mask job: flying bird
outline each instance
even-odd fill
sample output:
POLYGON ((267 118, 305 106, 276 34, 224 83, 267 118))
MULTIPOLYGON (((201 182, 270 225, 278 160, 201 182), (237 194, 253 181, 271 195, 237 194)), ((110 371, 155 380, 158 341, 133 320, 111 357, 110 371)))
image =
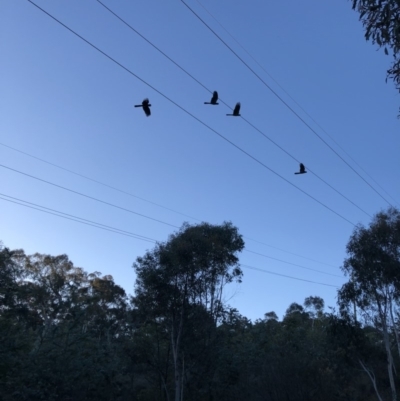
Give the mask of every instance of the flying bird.
POLYGON ((218 93, 219 92, 215 91, 214 90, 213 95, 210 101, 211 102, 204 102, 204 104, 218 105, 219 104, 218 101, 218 93))
POLYGON ((295 173, 296 174, 302 174, 307 173, 307 170, 306 172, 305 167, 303 163, 300 163, 300 171, 295 173))
POLYGON ((151 104, 149 104, 149 99, 147 98, 143 100, 141 105, 136 105, 133 107, 142 107, 147 117, 151 115, 151 111, 150 110, 151 104))
POLYGON ((237 102, 233 111, 233 114, 225 114, 228 116, 240 116, 240 113, 239 115, 241 105, 239 101, 238 104, 237 102))

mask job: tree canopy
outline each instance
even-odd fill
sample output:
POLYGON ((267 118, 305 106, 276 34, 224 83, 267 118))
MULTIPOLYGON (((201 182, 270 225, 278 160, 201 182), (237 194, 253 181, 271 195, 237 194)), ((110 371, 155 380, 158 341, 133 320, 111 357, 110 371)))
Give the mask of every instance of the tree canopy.
POLYGON ((185 337, 190 333, 189 328, 198 333, 201 326, 203 330, 202 336, 208 339, 217 322, 221 318, 224 307, 222 302, 223 288, 234 280, 241 280, 242 272, 239 266, 237 253, 244 249, 244 242, 237 229, 230 223, 224 223, 218 227, 205 223, 193 226, 184 224, 179 232, 170 236, 168 242, 157 244, 153 251, 148 251, 144 257, 139 257, 134 265, 137 275, 135 294, 135 303, 137 307, 146 310, 146 314, 163 323, 164 330, 171 340, 171 347, 173 359, 175 383, 174 396, 175 401, 181 401, 184 387, 185 371, 188 370, 187 355, 189 351, 185 349, 185 337))
POLYGON ((34 400, 133 401, 236 401, 247 399, 258 401, 343 401, 395 400, 399 389, 396 371, 400 372, 399 319, 399 288, 400 212, 394 208, 376 214, 369 227, 358 226, 350 237, 343 269, 349 279, 339 291, 339 312, 326 312, 324 299, 314 294, 291 303, 281 320, 269 307, 261 320, 252 321, 224 302, 224 286, 243 277, 237 256, 245 245, 238 231, 231 223, 185 225, 165 242, 158 244, 133 263, 137 276, 134 295, 129 298, 110 275, 87 271, 74 265, 67 255, 26 255, 23 250, 0 249, 0 401, 34 400))
POLYGON ((371 40, 373 44, 377 44, 380 48, 383 47, 385 54, 392 55, 393 59, 390 67, 387 71, 387 77, 395 82, 396 89, 400 91, 400 56, 399 52, 400 48, 400 2, 397 0, 352 0, 353 8, 359 13, 361 21, 365 29, 365 36, 366 40, 371 40))
POLYGON ((400 357, 400 346, 398 330, 398 322, 400 294, 400 211, 391 206, 387 211, 378 213, 367 228, 360 225, 354 231, 347 245, 348 256, 344 261, 343 270, 350 279, 339 291, 339 303, 343 315, 349 315, 353 308, 354 320, 357 320, 357 309, 360 313, 360 318, 364 324, 372 325, 382 336, 382 341, 384 345, 387 359, 387 368, 391 391, 391 397, 393 401, 397 399, 397 391, 394 377, 396 370, 394 360, 391 335, 394 334, 394 339, 397 343, 398 356, 400 357))

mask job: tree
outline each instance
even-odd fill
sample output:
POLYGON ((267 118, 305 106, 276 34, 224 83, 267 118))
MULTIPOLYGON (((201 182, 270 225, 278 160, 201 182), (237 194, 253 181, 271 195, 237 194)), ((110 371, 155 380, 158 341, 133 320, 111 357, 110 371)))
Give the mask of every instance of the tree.
MULTIPOLYGON (((6 248, 0 251, 0 399, 5 401, 24 400, 71 400, 75 399, 90 400, 122 400, 121 382, 128 382, 126 373, 122 374, 126 359, 121 347, 126 337, 127 327, 125 293, 123 289, 114 283, 111 276, 100 277, 100 273, 88 274, 82 269, 75 267, 66 255, 53 256, 38 254, 26 256, 23 251, 11 251, 6 248)), ((131 395, 126 387, 124 399, 133 399, 131 395)))
POLYGON ((137 274, 135 293, 135 304, 145 315, 147 320, 158 324, 162 323, 170 339, 174 372, 174 401, 181 401, 183 397, 186 358, 184 346, 187 342, 184 337, 190 336, 188 321, 192 316, 199 316, 200 308, 204 310, 211 319, 204 320, 204 325, 197 321, 196 329, 205 332, 210 328, 210 320, 215 327, 218 320, 222 315, 223 307, 222 295, 224 287, 235 280, 240 281, 242 276, 242 272, 239 266, 237 254, 244 248, 244 242, 236 227, 225 221, 222 225, 213 225, 206 223, 191 226, 185 223, 176 234, 171 235, 166 243, 158 243, 152 251, 148 251, 143 257, 139 257, 133 265, 137 274))
POLYGON ((305 309, 307 310, 309 314, 312 319, 312 328, 314 328, 315 320, 316 319, 320 319, 323 315, 324 304, 324 300, 320 297, 316 296, 310 296, 305 299, 304 304, 305 309))
POLYGON ((365 28, 365 38, 380 47, 384 47, 385 54, 389 55, 389 50, 393 52, 393 61, 391 66, 387 72, 387 77, 393 80, 397 89, 400 91, 400 59, 399 55, 400 45, 400 2, 397 0, 353 0, 353 8, 359 12, 362 23, 365 28))
MULTIPOLYGON (((400 211, 391 207, 385 212, 381 212, 376 215, 368 228, 359 225, 354 231, 347 245, 348 258, 344 262, 342 270, 351 279, 340 289, 338 299, 342 314, 346 316, 350 315, 353 306, 361 311, 364 322, 372 325, 381 333, 387 358, 387 367, 393 401, 397 400, 397 391, 394 379, 395 369, 393 355, 391 332, 396 333, 395 337, 398 341, 398 331, 395 317, 399 305, 400 289, 400 211)), ((400 356, 400 347, 398 346, 398 351, 400 356)))

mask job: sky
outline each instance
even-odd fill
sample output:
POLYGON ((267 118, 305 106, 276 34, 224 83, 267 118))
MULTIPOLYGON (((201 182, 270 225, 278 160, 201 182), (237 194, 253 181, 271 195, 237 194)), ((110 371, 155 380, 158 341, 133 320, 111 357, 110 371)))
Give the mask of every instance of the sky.
POLYGON ((340 269, 346 254, 346 244, 356 224, 368 225, 376 213, 400 202, 398 110, 400 98, 392 83, 384 80, 392 59, 364 39, 363 28, 349 1, 325 2, 314 0, 277 2, 257 0, 242 2, 199 0, 184 0, 254 72, 249 69, 179 0, 151 0, 147 1, 101 0, 110 9, 180 66, 181 70, 96 0, 35 0, 36 4, 105 53, 101 53, 26 0, 0 1, 0 240, 10 249, 23 248, 26 253, 67 254, 76 266, 110 275, 131 295, 134 291, 135 274, 132 264, 158 241, 164 241, 186 221, 193 224, 205 221, 215 225, 230 220, 244 237, 246 245, 239 258, 244 274, 242 284, 227 287, 225 301, 253 321, 274 310, 281 318, 292 301, 302 304, 307 296, 322 296, 327 307, 336 307, 337 288, 347 281, 340 269), (38 205, 146 237, 140 239, 86 225, 11 202, 38 205), (152 115, 147 118, 141 109, 133 107, 149 97, 152 115), (217 89, 221 100, 218 106, 203 105, 217 89), (241 102, 241 118, 227 117, 237 102, 241 102), (299 161, 305 164, 308 174, 296 175, 299 161))

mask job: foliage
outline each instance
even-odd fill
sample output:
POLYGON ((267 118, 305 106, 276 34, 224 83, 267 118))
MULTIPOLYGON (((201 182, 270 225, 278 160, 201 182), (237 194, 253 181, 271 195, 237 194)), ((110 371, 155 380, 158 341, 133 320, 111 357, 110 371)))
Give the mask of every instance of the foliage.
POLYGON ((400 56, 399 52, 400 48, 400 2, 397 0, 353 0, 353 8, 359 12, 362 23, 365 29, 365 38, 372 41, 372 43, 384 48, 385 54, 392 52, 393 58, 391 66, 387 72, 387 78, 392 79, 396 87, 400 92, 400 56))
POLYGON ((343 267, 350 280, 339 292, 340 314, 324 312, 324 299, 313 294, 301 303, 292 302, 281 321, 273 310, 265 313, 264 318, 253 322, 223 302, 223 289, 226 284, 243 278, 237 256, 244 244, 236 228, 229 223, 215 226, 204 223, 193 226, 185 225, 166 242, 159 244, 136 261, 137 280, 134 297, 128 298, 123 289, 114 282, 111 276, 88 272, 74 265, 66 255, 55 256, 36 254, 28 256, 21 250, 0 249, 0 400, 167 401, 178 400, 203 401, 237 401, 247 399, 258 401, 348 401, 393 400, 388 354, 384 334, 386 323, 392 370, 398 373, 400 356, 397 339, 398 317, 398 302, 399 213, 395 208, 377 215, 368 228, 358 227, 350 238, 347 258, 343 267), (386 321, 379 312, 387 300, 386 321))
POLYGON ((354 308, 353 319, 356 320, 356 310, 362 313, 360 317, 363 323, 374 327, 375 331, 381 335, 381 341, 386 353, 388 376, 390 384, 392 400, 396 400, 398 391, 394 377, 396 370, 394 358, 393 340, 397 341, 397 351, 400 358, 400 348, 397 317, 399 309, 400 290, 400 212, 396 209, 391 207, 385 212, 381 212, 376 215, 368 228, 359 225, 354 231, 347 245, 348 258, 344 261, 343 270, 350 279, 339 291, 339 303, 342 315, 348 318, 354 308))
MULTIPOLYGON (((238 263, 237 253, 243 249, 244 243, 236 228, 230 223, 223 223, 220 227, 204 223, 192 226, 184 224, 179 232, 170 236, 166 243, 159 243, 152 251, 148 251, 144 257, 139 257, 134 265, 137 275, 134 301, 136 306, 146 312, 146 318, 151 319, 153 324, 162 325, 162 329, 171 342, 171 350, 174 374, 174 401, 181 401, 186 377, 196 375, 199 369, 193 358, 194 352, 193 342, 198 343, 198 347, 202 350, 211 342, 212 333, 223 311, 222 295, 225 286, 235 280, 240 281, 242 273, 238 263), (190 343, 186 340, 190 335, 190 343)), ((167 385, 165 384, 166 397, 170 397, 167 385)))

